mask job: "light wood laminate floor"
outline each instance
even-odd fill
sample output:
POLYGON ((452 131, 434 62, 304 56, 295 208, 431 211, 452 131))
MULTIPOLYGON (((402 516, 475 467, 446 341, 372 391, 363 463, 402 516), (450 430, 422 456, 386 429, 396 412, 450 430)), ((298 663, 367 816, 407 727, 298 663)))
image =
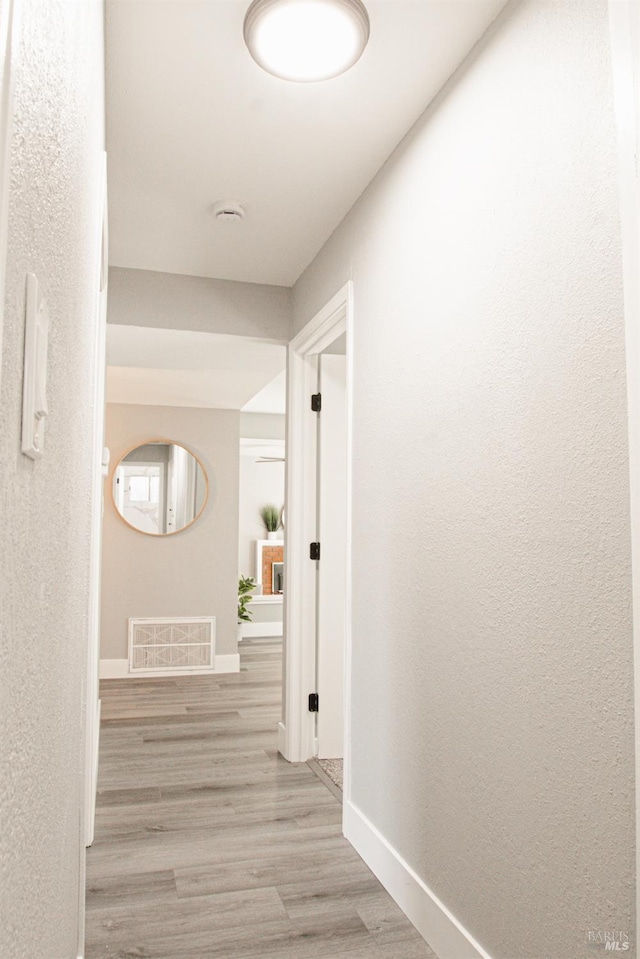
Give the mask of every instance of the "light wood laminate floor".
POLYGON ((212 676, 104 681, 101 685, 102 713, 99 785, 95 840, 88 854, 86 959, 314 959, 430 959, 432 952, 341 834, 341 804, 305 764, 289 764, 276 754, 276 728, 280 717, 281 647, 277 642, 243 641, 240 674, 212 676))

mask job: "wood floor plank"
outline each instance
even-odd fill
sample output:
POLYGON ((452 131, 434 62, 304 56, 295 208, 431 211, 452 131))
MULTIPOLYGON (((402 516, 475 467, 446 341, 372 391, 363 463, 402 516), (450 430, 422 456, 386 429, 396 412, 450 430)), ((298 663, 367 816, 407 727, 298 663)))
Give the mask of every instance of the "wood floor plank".
POLYGON ((140 788, 136 787, 128 788, 102 788, 98 790, 97 797, 97 807, 109 805, 121 805, 142 804, 154 801, 155 797, 160 798, 160 789, 155 786, 145 788, 140 788))
POLYGON ((156 904, 175 902, 177 895, 175 876, 172 870, 151 872, 126 876, 120 875, 108 878, 96 879, 87 884, 87 910, 109 910, 113 913, 117 907, 151 903, 156 904))
POLYGON ((105 681, 101 686, 102 708, 101 746, 95 843, 88 852, 86 959, 410 959, 435 959, 431 951, 341 834, 341 804, 306 764, 291 765, 277 753, 277 723, 280 718, 281 642, 244 641, 241 650, 241 673, 226 675, 105 681))
MULTIPOLYGON (((232 889, 249 889, 272 885, 286 890, 291 883, 296 891, 301 885, 315 890, 334 876, 347 876, 352 883, 357 882, 357 875, 362 873, 361 864, 353 850, 342 842, 319 851, 312 862, 301 858, 297 853, 275 852, 268 856, 221 864, 217 864, 213 869, 209 863, 201 866, 174 869, 178 897, 201 896, 232 889)), ((364 882, 377 885, 377 881, 367 869, 364 882)))

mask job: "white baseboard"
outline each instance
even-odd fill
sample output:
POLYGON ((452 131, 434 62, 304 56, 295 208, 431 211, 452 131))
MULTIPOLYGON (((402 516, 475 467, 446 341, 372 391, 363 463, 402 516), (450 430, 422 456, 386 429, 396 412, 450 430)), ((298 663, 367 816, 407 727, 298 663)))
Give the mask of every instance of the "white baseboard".
POLYGON ((349 800, 344 805, 343 833, 382 884, 437 955, 443 959, 491 959, 491 957, 403 859, 375 827, 349 800))
POLYGON ((240 657, 238 653, 232 654, 215 655, 215 673, 236 673, 240 671, 240 657))
POLYGON ((127 658, 122 659, 101 659, 99 665, 99 675, 100 679, 129 678, 129 663, 127 658))
POLYGON ((232 673, 239 672, 240 668, 239 654, 223 654, 214 656, 215 670, 183 670, 151 671, 147 672, 137 671, 132 674, 129 670, 129 659, 100 659, 99 679, 134 678, 138 676, 144 676, 148 677, 155 676, 180 676, 203 675, 215 673, 232 673))
POLYGON ((287 754, 287 734, 285 725, 279 721, 277 734, 278 738, 278 752, 286 759, 288 759, 287 754))
POLYGON ((98 698, 94 722, 92 727, 93 735, 93 747, 91 753, 92 770, 91 781, 91 795, 89 796, 85 812, 85 847, 88 848, 94 843, 95 829, 96 799, 99 767, 99 746, 101 723, 101 699, 98 698))
POLYGON ((242 624, 241 633, 241 638, 276 637, 283 637, 283 622, 252 622, 242 624))

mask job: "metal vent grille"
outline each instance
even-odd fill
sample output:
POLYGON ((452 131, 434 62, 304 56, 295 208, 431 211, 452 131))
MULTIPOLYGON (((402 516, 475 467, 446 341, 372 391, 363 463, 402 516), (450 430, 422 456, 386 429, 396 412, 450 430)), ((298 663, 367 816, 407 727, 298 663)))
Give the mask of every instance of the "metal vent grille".
POLYGON ((143 618, 129 619, 129 664, 130 672, 161 673, 187 671, 213 671, 214 664, 215 617, 188 617, 184 618, 143 618))

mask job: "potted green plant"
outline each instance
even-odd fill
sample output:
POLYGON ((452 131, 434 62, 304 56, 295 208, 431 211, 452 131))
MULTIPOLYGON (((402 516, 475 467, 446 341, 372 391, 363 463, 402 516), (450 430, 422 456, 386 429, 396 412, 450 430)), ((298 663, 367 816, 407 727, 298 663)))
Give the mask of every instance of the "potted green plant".
POLYGON ((253 591, 256 586, 255 580, 251 577, 247 577, 240 575, 238 582, 238 640, 242 639, 242 623, 252 621, 252 613, 247 607, 251 600, 253 591))
POLYGON ((266 504, 260 511, 260 516, 265 526, 267 533, 267 539, 274 540, 278 538, 278 531, 280 527, 281 514, 281 510, 273 504, 266 504))

